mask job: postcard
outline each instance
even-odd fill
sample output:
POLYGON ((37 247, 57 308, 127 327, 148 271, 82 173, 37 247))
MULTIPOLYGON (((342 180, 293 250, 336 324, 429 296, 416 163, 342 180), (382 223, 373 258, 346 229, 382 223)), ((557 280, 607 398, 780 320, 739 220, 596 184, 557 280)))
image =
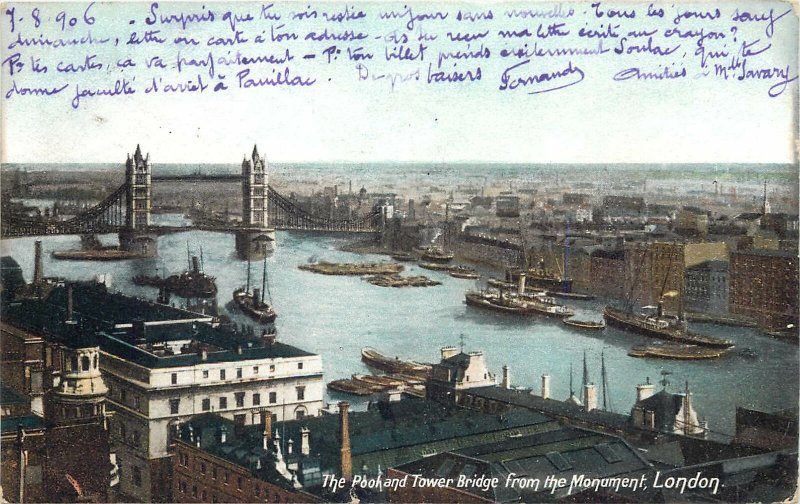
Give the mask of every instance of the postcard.
POLYGON ((774 0, 713 2, 490 1, 96 2, 9 1, 0 8, 0 204, 0 297, 2 498, 10 502, 772 502, 796 499, 798 447, 798 4, 774 0))

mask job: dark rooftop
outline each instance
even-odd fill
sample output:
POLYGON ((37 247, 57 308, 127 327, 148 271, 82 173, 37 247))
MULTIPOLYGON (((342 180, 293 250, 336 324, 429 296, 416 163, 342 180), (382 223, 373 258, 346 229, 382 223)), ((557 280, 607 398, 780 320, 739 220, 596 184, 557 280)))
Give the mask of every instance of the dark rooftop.
POLYGON ((100 284, 75 284, 73 288, 73 324, 65 324, 67 289, 63 286, 56 287, 46 299, 27 299, 6 303, 3 307, 3 321, 36 334, 42 334, 71 346, 100 346, 102 350, 149 368, 158 368, 193 365, 202 361, 201 351, 206 351, 206 362, 216 362, 271 358, 288 358, 314 355, 294 347, 278 342, 269 343, 267 339, 237 331, 234 327, 222 326, 216 327, 198 320, 205 316, 109 292, 100 284), (157 321, 159 325, 147 325, 157 321))

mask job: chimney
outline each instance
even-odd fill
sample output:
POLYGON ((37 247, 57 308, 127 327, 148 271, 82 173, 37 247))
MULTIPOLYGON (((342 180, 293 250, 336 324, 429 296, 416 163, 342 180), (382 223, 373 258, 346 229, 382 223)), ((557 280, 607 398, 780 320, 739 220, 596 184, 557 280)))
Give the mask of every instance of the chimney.
POLYGON ((586 412, 593 410, 597 408, 597 392, 596 387, 593 383, 589 383, 584 386, 584 407, 586 412))
POLYGON ((220 427, 220 442, 221 444, 225 444, 227 440, 227 430, 225 426, 224 425, 220 427))
POLYGON ((302 455, 306 455, 306 456, 310 454, 309 436, 310 430, 306 427, 302 427, 300 431, 301 433, 301 451, 302 455))
POLYGON ((199 265, 199 261, 197 256, 192 256, 192 272, 195 273, 199 273, 200 270, 199 265))
POLYGON ((33 281, 34 285, 40 285, 43 281, 43 273, 42 250, 42 243, 40 240, 36 240, 34 246, 34 276, 33 281))
POLYGON ((208 354, 207 349, 203 348, 201 348, 200 353, 199 351, 201 361, 207 361, 208 357, 208 354))
POLYGON ((458 354, 459 352, 457 348, 453 346, 447 346, 441 348, 441 359, 444 360, 458 354))
POLYGON ((262 413, 263 417, 264 430, 263 430, 262 434, 263 450, 269 450, 269 442, 272 437, 272 415, 269 411, 265 411, 267 412, 262 413))
POLYGON ((293 452, 293 447, 294 443, 293 439, 290 438, 287 443, 287 454, 292 454, 293 452))
POLYGON ((340 474, 341 477, 348 481, 352 479, 352 465, 349 426, 349 419, 348 414, 349 402, 343 401, 338 403, 340 418, 341 457, 340 474))
POLYGON ((67 288, 67 298, 66 317, 66 321, 73 321, 73 307, 74 309, 73 300, 73 285, 68 283, 67 288))
POLYGON ((637 397, 636 401, 638 402, 653 396, 655 392, 655 388, 654 384, 649 383, 649 377, 646 383, 637 385, 636 390, 637 388, 637 397))
POLYGON ((544 399, 550 399, 550 381, 551 377, 547 374, 543 374, 541 377, 541 397, 544 399))
POLYGON ((132 332, 135 342, 140 343, 144 342, 146 338, 146 325, 144 320, 139 319, 132 321, 132 332))
POLYGON ((508 366, 504 365, 502 369, 502 374, 503 372, 501 387, 504 389, 510 389, 511 385, 510 384, 510 371, 508 366))
POLYGON ((526 282, 526 272, 522 271, 521 271, 519 275, 518 288, 518 292, 519 296, 524 295, 526 282))

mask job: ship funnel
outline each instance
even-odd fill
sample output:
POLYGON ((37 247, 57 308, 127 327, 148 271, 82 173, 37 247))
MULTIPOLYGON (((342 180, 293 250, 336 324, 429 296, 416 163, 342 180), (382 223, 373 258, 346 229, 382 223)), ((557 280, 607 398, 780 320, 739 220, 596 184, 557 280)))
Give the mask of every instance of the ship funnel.
POLYGON ((192 256, 192 272, 196 274, 199 273, 200 270, 198 257, 196 256, 192 256))
POLYGON ((518 290, 518 294, 520 295, 524 295, 526 282, 526 273, 527 272, 521 271, 519 275, 518 290))

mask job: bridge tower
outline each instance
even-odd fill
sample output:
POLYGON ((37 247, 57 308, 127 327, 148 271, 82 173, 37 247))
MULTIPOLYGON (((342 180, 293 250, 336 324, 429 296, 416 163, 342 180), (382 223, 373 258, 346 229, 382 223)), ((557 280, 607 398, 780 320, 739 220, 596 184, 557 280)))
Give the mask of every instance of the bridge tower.
POLYGON ((157 256, 157 237, 148 231, 150 224, 152 185, 152 170, 149 153, 144 157, 138 143, 133 158, 129 154, 126 163, 126 222, 125 229, 119 233, 120 247, 125 250, 137 252, 145 256, 157 256))
POLYGON ((242 226, 236 233, 236 248, 238 256, 243 259, 260 259, 272 248, 272 244, 275 240, 275 230, 269 226, 268 207, 268 166, 265 158, 260 156, 255 145, 250 160, 245 157, 242 164, 242 226))

